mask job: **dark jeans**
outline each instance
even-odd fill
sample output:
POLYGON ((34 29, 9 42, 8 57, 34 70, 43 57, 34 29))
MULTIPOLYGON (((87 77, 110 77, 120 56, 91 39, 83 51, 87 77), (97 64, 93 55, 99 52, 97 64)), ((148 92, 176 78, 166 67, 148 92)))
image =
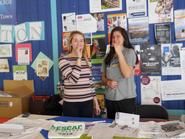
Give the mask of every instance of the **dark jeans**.
POLYGON ((92 117, 93 115, 93 100, 89 100, 91 101, 79 102, 65 102, 64 100, 63 109, 63 115, 65 116, 80 117, 92 117))
POLYGON ((136 105, 135 98, 130 98, 132 99, 125 99, 118 101, 114 101, 106 100, 107 116, 107 118, 111 119, 115 119, 115 113, 117 112, 132 113, 130 114, 136 113, 136 105))

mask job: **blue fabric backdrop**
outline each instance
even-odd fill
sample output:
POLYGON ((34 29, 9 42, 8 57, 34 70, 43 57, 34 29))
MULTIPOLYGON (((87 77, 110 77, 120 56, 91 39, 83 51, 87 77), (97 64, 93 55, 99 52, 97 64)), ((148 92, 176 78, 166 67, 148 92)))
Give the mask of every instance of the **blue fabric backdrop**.
MULTIPOLYGON (((55 38, 52 38, 52 32, 51 9, 50 0, 16 0, 16 12, 17 18, 15 23, 13 24, 16 25, 24 22, 39 21, 44 21, 45 23, 45 40, 41 41, 29 41, 32 45, 33 55, 33 60, 35 59, 39 52, 42 52, 52 59, 53 55, 53 53, 52 53, 56 46, 52 46, 52 40, 55 38)), ((57 17, 58 35, 58 54, 55 55, 60 55, 61 51, 62 51, 61 46, 62 39, 61 35, 62 31, 62 27, 61 14, 64 13, 74 12, 77 14, 84 14, 89 13, 89 0, 56 0, 57 17)), ((53 74, 53 68, 51 68, 50 72, 50 76, 48 77, 43 81, 38 77, 36 76, 35 71, 31 68, 30 64, 28 67, 27 65, 28 71, 28 79, 33 80, 34 80, 35 88, 35 95, 53 95, 56 86, 54 84, 54 79, 55 81, 53 74)), ((15 44, 13 44, 13 58, 8 58, 10 67, 10 72, 5 74, 0 73, 0 89, 2 89, 3 85, 3 80, 6 79, 13 79, 12 69, 12 65, 18 65, 15 61, 15 44)), ((185 101, 183 100, 181 101, 166 101, 162 103, 166 108, 171 109, 178 109, 185 110, 185 101)), ((183 0, 174 0, 174 10, 179 9, 185 9, 185 1, 183 0)), ((135 79, 137 87, 137 102, 140 103, 141 96, 140 87, 140 77, 138 76, 139 77, 135 77, 135 79)), ((154 35, 153 24, 149 24, 150 34, 150 43, 154 45, 154 35)), ((105 16, 106 17, 107 14, 114 13, 121 13, 119 12, 125 13, 126 11, 126 0, 122 0, 123 10, 119 11, 111 12, 105 12, 105 16)), ((175 42, 174 29, 174 25, 172 22, 172 42, 175 42)), ((105 33, 107 32, 107 28, 105 27, 105 33)), ((105 26, 106 26, 106 19, 105 17, 105 26)), ((183 43, 185 47, 185 42, 183 42, 183 43)))

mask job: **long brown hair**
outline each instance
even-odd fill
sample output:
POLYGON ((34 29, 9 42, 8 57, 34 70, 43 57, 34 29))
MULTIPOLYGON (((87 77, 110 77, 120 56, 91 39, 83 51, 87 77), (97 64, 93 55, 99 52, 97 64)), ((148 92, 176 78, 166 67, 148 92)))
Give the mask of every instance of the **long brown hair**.
MULTIPOLYGON (((110 46, 112 46, 112 40, 114 32, 120 32, 120 33, 123 37, 124 38, 124 42, 123 46, 130 49, 134 49, 131 43, 130 42, 128 35, 125 29, 121 27, 117 26, 119 27, 115 27, 111 32, 110 39, 110 46)), ((110 65, 110 63, 115 54, 115 50, 114 47, 110 47, 110 51, 108 55, 107 55, 105 59, 105 63, 106 65, 110 65)), ((137 55, 136 53, 136 55, 136 63, 137 65, 139 61, 137 55)))

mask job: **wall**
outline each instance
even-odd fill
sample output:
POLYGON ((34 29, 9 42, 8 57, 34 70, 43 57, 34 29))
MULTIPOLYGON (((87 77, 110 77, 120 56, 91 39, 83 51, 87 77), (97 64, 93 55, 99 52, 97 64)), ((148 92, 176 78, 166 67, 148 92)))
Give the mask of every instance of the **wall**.
MULTIPOLYGON (((46 55, 51 59, 53 59, 53 53, 52 55, 53 48, 52 44, 51 23, 51 12, 50 1, 48 0, 47 1, 43 0, 16 0, 16 20, 14 23, 14 25, 20 24, 25 22, 38 21, 44 21, 45 25, 45 40, 33 41, 29 41, 24 43, 31 43, 32 45, 32 55, 33 61, 34 61, 39 52, 43 52, 46 55)), ((53 74, 53 68, 51 68, 49 75, 51 76, 47 77, 43 82, 38 76, 37 77, 35 72, 31 66, 32 62, 31 64, 27 66, 28 78, 30 80, 34 80, 35 90, 35 95, 53 95, 54 93, 54 84, 53 79, 54 81, 53 74)), ((3 88, 3 80, 6 79, 13 79, 13 76, 12 65, 17 65, 17 63, 15 60, 15 44, 16 43, 12 44, 12 50, 13 56, 7 59, 9 60, 10 72, 8 73, 0 73, 0 88, 3 88)))
MULTIPOLYGON (((33 53, 33 61, 41 50, 45 54, 54 61, 54 65, 50 71, 50 76, 43 81, 37 77, 30 65, 26 67, 28 67, 28 79, 34 80, 35 86, 35 95, 53 95, 56 90, 56 84, 60 78, 57 69, 57 64, 58 58, 62 50, 61 46, 62 39, 61 35, 62 31, 62 27, 61 14, 64 13, 74 12, 77 14, 82 14, 89 13, 89 0, 30 0, 16 0, 16 21, 15 25, 25 22, 34 21, 45 21, 45 40, 41 41, 29 41, 32 45, 33 53)), ((178 109, 184 112, 185 106, 185 101, 184 100, 180 101, 166 101, 161 104, 169 109, 173 110, 174 109, 178 109)), ((174 10, 179 9, 185 9, 185 0, 174 0, 174 10)), ((141 96, 140 87, 140 76, 135 77, 137 88, 137 102, 140 103, 141 96)), ((10 73, 4 74, 0 73, 0 88, 2 88, 2 81, 5 79, 12 79, 12 66, 10 73)), ((149 24, 150 36, 150 43, 154 45, 154 33, 153 24, 149 24)), ((126 12, 126 1, 122 0, 123 9, 121 11, 107 12, 104 13, 106 18, 106 14, 115 13, 126 12)), ((15 44, 13 44, 13 57, 9 59, 9 65, 16 65, 15 58, 15 44)), ((175 42, 174 31, 174 24, 172 23, 172 42, 175 42)), ((107 28, 105 26, 105 33, 107 32, 107 28)), ((105 23, 107 22, 105 17, 105 23)), ((185 47, 185 42, 183 42, 183 43, 185 47)))
MULTIPOLYGON (((63 1, 57 0, 57 9, 58 19, 61 19, 61 14, 63 13, 67 13, 74 12, 77 14, 85 14, 90 12, 89 9, 89 1, 87 0, 61 0, 63 1)), ((165 107, 172 110, 174 109, 178 109, 179 111, 177 112, 181 113, 185 113, 184 108, 185 110, 185 101, 183 100, 179 100, 177 101, 163 101, 162 104, 165 107)), ((137 87, 137 102, 140 103, 141 103, 141 93, 140 76, 135 76, 135 79, 137 87)), ((126 11, 126 1, 124 0, 122 0, 122 10, 120 11, 108 12, 104 12, 104 14, 105 26, 106 26, 107 21, 106 19, 106 15, 112 13, 121 13, 119 12, 125 13, 126 11)), ((183 0, 174 0, 174 10, 179 9, 185 9, 185 1, 183 0)), ((154 35, 154 24, 149 24, 150 42, 150 44, 155 44, 154 35)), ((175 41, 174 27, 174 23, 171 23, 172 28, 171 31, 172 32, 171 37, 172 37, 171 40, 173 44, 175 41)), ((58 20, 58 24, 60 28, 62 25, 61 20, 58 20)), ((61 35, 62 29, 59 28, 58 31, 59 36, 61 35)), ((61 37, 59 37, 59 46, 61 46, 61 37)), ((105 32, 106 34, 107 30, 107 27, 105 27, 105 32)), ((182 42, 184 46, 185 46, 185 42, 182 42)), ((107 41, 107 38, 106 39, 107 41)))

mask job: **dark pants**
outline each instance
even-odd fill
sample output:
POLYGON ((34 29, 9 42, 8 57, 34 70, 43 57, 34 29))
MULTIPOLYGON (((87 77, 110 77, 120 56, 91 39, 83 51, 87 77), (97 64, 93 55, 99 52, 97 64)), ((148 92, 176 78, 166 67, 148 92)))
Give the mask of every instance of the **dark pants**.
POLYGON ((63 109, 63 115, 65 116, 80 117, 92 117, 93 115, 93 100, 89 100, 91 101, 79 102, 65 102, 64 100, 63 109))
POLYGON ((107 116, 107 118, 114 119, 115 119, 115 113, 117 112, 132 113, 130 114, 134 113, 132 114, 136 113, 136 107, 135 98, 130 98, 132 99, 126 99, 118 101, 114 101, 106 100, 107 116))

